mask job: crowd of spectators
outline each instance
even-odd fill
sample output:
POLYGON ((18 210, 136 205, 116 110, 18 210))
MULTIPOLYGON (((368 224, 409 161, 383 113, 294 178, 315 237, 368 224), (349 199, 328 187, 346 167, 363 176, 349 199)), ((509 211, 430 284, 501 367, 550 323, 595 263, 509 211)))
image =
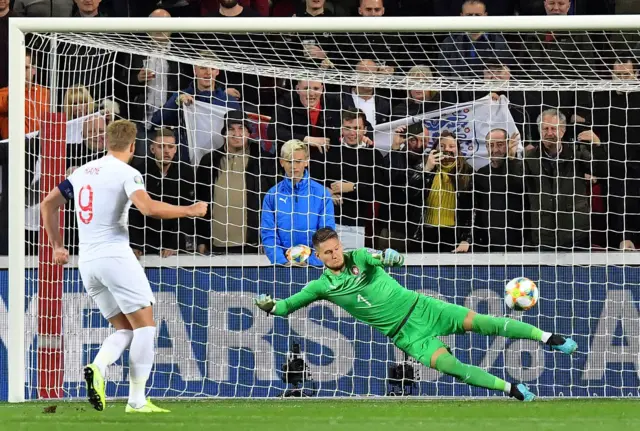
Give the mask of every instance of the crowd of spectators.
MULTIPOLYGON (((81 119, 79 141, 66 143, 67 173, 105 153, 104 128, 116 117, 135 121, 139 133, 133 165, 141 171, 149 194, 170 203, 209 202, 209 213, 199 220, 154 221, 131 209, 130 236, 135 255, 151 254, 166 257, 178 253, 265 253, 273 263, 284 264, 288 247, 311 243, 311 236, 318 227, 331 226, 339 231, 347 248, 391 246, 403 252, 438 252, 625 249, 640 249, 640 114, 640 92, 611 90, 503 90, 494 92, 378 89, 374 84, 339 85, 310 80, 292 80, 217 69, 209 64, 224 57, 209 45, 206 36, 193 46, 194 61, 181 63, 167 54, 176 49, 185 56, 184 35, 157 33, 139 36, 155 53, 126 54, 87 45, 59 44, 56 94, 51 94, 47 39, 28 39, 25 133, 38 132, 41 119, 53 111, 64 112, 67 121, 81 119), (505 95, 518 132, 508 132, 503 125, 493 125, 480 141, 488 155, 484 163, 465 157, 463 143, 452 130, 431 131, 420 123, 394 128, 389 148, 380 148, 372 131, 376 125, 444 109, 489 95, 494 101, 505 95), (224 110, 220 143, 197 158, 187 145, 189 132, 183 107, 202 103, 224 110), (257 118, 269 120, 263 131, 257 118)), ((491 33, 334 35, 330 34, 272 35, 246 42, 240 34, 232 40, 217 36, 215 42, 237 48, 228 52, 260 61, 273 52, 283 54, 274 61, 323 71, 347 70, 354 75, 405 76, 409 79, 479 80, 565 79, 638 80, 636 35, 621 38, 602 34, 550 32, 525 34, 491 33)), ((359 0, 336 2, 325 0, 14 0, 0 0, 0 140, 8 136, 8 58, 6 30, 9 16, 150 17, 201 16, 217 17, 302 16, 539 15, 634 13, 632 2, 573 0, 459 0, 359 0)), ((0 231, 7 233, 8 143, 0 143, 0 231)), ((27 198, 27 252, 37 253, 39 222, 37 192, 27 198)), ((27 138, 27 186, 39 190, 39 140, 37 133, 27 138)), ((65 240, 73 254, 78 243, 74 217, 65 217, 65 240)), ((7 254, 7 235, 1 234, 0 254, 7 254)))

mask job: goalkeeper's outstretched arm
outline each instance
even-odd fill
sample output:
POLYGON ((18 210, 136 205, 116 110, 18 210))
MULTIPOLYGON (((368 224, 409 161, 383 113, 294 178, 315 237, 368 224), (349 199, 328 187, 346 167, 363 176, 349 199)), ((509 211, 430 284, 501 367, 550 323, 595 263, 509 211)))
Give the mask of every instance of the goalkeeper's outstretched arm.
POLYGON ((322 298, 322 286, 316 281, 310 283, 299 292, 285 299, 276 301, 269 295, 262 294, 255 299, 254 302, 258 307, 269 314, 280 316, 286 316, 322 298))

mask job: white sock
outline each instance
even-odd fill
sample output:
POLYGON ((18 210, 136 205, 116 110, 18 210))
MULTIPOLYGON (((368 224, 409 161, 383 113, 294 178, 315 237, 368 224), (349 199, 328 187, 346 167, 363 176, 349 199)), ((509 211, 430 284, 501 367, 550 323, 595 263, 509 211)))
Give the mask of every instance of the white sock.
POLYGON ((541 338, 541 342, 545 343, 549 340, 552 335, 552 333, 547 332, 543 332, 541 338))
POLYGON ((505 382, 504 392, 508 395, 510 394, 511 390, 511 383, 507 382, 505 382))
POLYGON ((128 403, 135 408, 139 408, 146 404, 145 394, 146 392, 146 383, 148 379, 153 365, 155 353, 155 339, 156 327, 143 327, 133 330, 133 339, 131 343, 129 356, 130 368, 130 383, 128 403))
POLYGON ((133 330, 118 330, 105 339, 100 349, 93 362, 93 364, 97 366, 102 376, 104 376, 108 366, 112 364, 120 358, 125 350, 131 342, 133 337, 133 330))

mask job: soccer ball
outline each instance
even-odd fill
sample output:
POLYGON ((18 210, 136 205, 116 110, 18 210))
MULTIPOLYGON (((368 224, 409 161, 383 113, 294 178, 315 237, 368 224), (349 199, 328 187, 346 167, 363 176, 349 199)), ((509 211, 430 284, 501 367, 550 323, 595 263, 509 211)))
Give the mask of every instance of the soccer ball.
POLYGON ((538 302, 539 292, 535 283, 529 279, 524 277, 513 278, 506 286, 504 299, 506 306, 511 309, 519 311, 523 311, 531 309, 538 302))
POLYGON ((312 252, 309 246, 303 245, 299 245, 289 248, 286 253, 286 256, 289 262, 296 263, 303 263, 307 261, 312 252))

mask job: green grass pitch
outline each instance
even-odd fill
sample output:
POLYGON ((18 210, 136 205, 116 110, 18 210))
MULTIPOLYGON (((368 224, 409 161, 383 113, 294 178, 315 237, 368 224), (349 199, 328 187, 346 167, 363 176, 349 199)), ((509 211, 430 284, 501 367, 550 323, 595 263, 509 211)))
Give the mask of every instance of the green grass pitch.
POLYGON ((545 431, 574 430, 579 431, 640 430, 640 399, 605 399, 541 400, 526 404, 511 400, 389 400, 258 400, 168 401, 156 399, 157 405, 173 410, 168 414, 136 415, 124 414, 124 402, 111 402, 103 413, 95 411, 87 404, 78 402, 0 404, 0 430, 57 431, 95 431, 99 430, 120 431, 210 430, 231 431, 255 430, 260 431, 333 431, 344 430, 355 431, 444 430, 467 431, 527 430, 545 431), (56 405, 55 413, 44 413, 46 408, 56 405))

